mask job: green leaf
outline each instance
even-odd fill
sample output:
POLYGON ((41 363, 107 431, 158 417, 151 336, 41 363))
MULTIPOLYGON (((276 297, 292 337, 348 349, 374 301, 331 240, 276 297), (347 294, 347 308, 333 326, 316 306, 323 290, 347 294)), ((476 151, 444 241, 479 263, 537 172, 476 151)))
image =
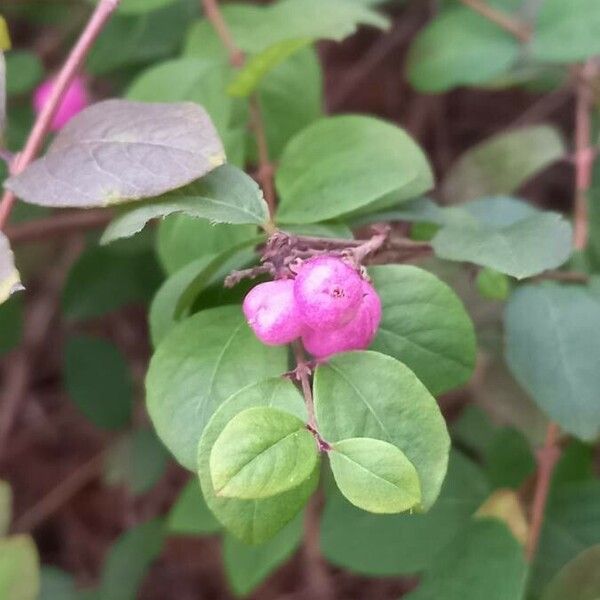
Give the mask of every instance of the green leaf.
POLYGON ((4 17, 0 16, 0 52, 1 52, 11 49, 11 41, 7 23, 4 17))
POLYGON ((514 193, 526 182, 553 163, 565 156, 566 150, 561 136, 554 127, 539 125, 510 130, 492 136, 463 153, 450 170, 444 180, 442 189, 444 197, 451 203, 457 203, 493 195, 514 193))
POLYGON ((372 117, 350 115, 323 118, 296 135, 285 148, 276 177, 276 183, 281 199, 277 217, 282 223, 313 223, 335 218, 375 205, 379 208, 378 200, 387 195, 393 195, 393 203, 398 203, 427 191, 433 184, 430 168, 420 148, 402 129, 372 117))
POLYGON ((232 101, 227 98, 226 89, 230 76, 230 70, 226 62, 219 59, 204 59, 190 56, 168 60, 151 66, 143 71, 133 80, 126 93, 127 99, 144 102, 175 102, 190 101, 201 105, 208 113, 220 133, 224 135, 230 124, 232 109, 232 101))
POLYGON ((12 517, 12 491, 10 486, 7 482, 0 480, 0 538, 8 533, 12 517))
POLYGON ((75 583, 71 575, 55 567, 44 566, 41 570, 41 586, 39 600, 81 600, 78 595, 75 587, 75 583))
POLYGON ((167 523, 167 530, 170 535, 206 535, 216 533, 221 529, 221 525, 215 518, 208 508, 202 494, 198 479, 194 476, 184 487, 174 505, 169 513, 167 523))
POLYGON ((473 513, 489 493, 489 485, 481 469, 459 452, 453 451, 450 456, 448 473, 438 500, 428 513, 420 514, 378 515, 361 510, 348 503, 332 484, 321 522, 321 547, 326 559, 333 564, 361 574, 379 577, 416 574, 429 566, 438 550, 452 540, 468 522, 473 513))
POLYGON ((302 397, 294 385, 288 380, 278 378, 264 381, 247 387, 230 397, 215 413, 206 427, 198 448, 198 464, 201 486, 207 505, 223 525, 235 536, 248 544, 260 544, 270 539, 297 515, 306 503, 318 483, 319 469, 315 469, 311 478, 300 485, 279 495, 268 498, 252 500, 218 497, 213 488, 209 464, 212 449, 218 437, 231 419, 244 410, 256 407, 268 407, 277 408, 294 415, 300 419, 307 420, 306 411, 302 397))
POLYGON ((164 474, 167 466, 168 454, 152 430, 148 429, 138 429, 119 440, 109 451, 105 468, 105 480, 110 485, 122 485, 126 487, 135 495, 140 495, 150 490, 161 478, 164 474))
POLYGON ((14 95, 24 94, 31 91, 36 84, 40 81, 43 75, 43 68, 39 58, 35 53, 23 50, 10 52, 6 57, 6 91, 9 96, 14 95))
POLYGON ((572 230, 570 224, 558 213, 542 212, 519 201, 506 197, 497 197, 473 201, 454 211, 454 217, 433 237, 432 246, 437 256, 449 260, 469 262, 494 269, 502 273, 521 279, 558 267, 567 261, 572 251, 571 246, 572 230))
POLYGON ((334 478, 341 492, 355 506, 374 513, 397 513, 406 511, 420 505, 421 499, 419 477, 415 468, 402 451, 392 444, 377 439, 363 438, 349 438, 333 444, 328 454, 334 478))
POLYGON ((511 286, 508 277, 502 273, 486 267, 479 271, 476 278, 476 285, 478 290, 482 297, 492 300, 506 300, 510 292, 511 286))
POLYGON ((285 563, 297 549, 301 542, 303 531, 303 517, 301 513, 277 533, 271 540, 258 546, 246 544, 231 536, 225 535, 223 543, 223 561, 228 580, 235 594, 241 596, 245 596, 249 594, 279 567, 285 563))
POLYGON ((161 280, 160 269, 151 253, 143 248, 127 254, 126 256, 115 247, 108 248, 92 245, 82 253, 71 269, 63 290, 62 309, 66 317, 76 320, 87 319, 103 315, 130 304, 145 303, 150 300, 161 280))
POLYGON ((159 555, 162 549, 164 537, 164 523, 160 520, 156 519, 136 526, 122 534, 110 549, 103 567, 99 595, 102 600, 135 600, 139 587, 151 564, 159 555))
POLYGON ((483 84, 508 71, 519 57, 519 45, 514 36, 467 7, 454 7, 443 11, 422 30, 411 45, 408 60, 408 77, 413 86, 420 91, 438 93, 446 91, 458 86, 483 84))
POLYGON ((73 401, 89 420, 99 427, 110 429, 119 429, 127 425, 130 420, 133 400, 133 384, 126 361, 117 348, 111 343, 103 339, 80 335, 69 339, 65 351, 65 388, 73 401))
POLYGON ((118 239, 128 237, 140 232, 149 221, 178 213, 192 217, 208 219, 212 223, 248 224, 263 225, 269 220, 269 211, 261 190, 254 180, 239 169, 231 165, 223 165, 205 177, 186 186, 173 191, 140 206, 136 206, 111 222, 102 236, 101 243, 106 244, 118 239))
POLYGON ((225 157, 222 143, 209 116, 203 108, 193 103, 144 103, 125 100, 107 100, 91 105, 75 116, 57 135, 44 156, 34 161, 24 170, 6 181, 5 186, 26 202, 43 206, 85 208, 118 204, 126 201, 154 197, 187 184, 206 174, 224 163, 225 157))
POLYGON ((267 73, 298 51, 312 42, 311 38, 301 38, 282 41, 271 46, 259 53, 249 58, 228 87, 228 93, 233 96, 246 97, 253 93, 267 73))
POLYGON ((518 600, 523 597, 527 574, 527 567, 521 546, 505 525, 495 520, 484 519, 474 521, 450 543, 441 549, 430 568, 425 574, 418 588, 406 596, 406 600, 481 600, 518 600))
MULTIPOLYGON (((0 139, 4 139, 6 123, 6 104, 7 100, 6 87, 6 63, 3 52, 0 49, 0 139)), ((4 171, 7 170, 6 165, 2 165, 0 172, 0 174, 4 179, 5 175, 4 171)))
POLYGON ((138 15, 156 10, 174 2, 174 0, 123 0, 119 6, 119 11, 124 14, 133 14, 138 15))
POLYGON ((9 244, 8 238, 0 231, 0 304, 4 303, 12 294, 23 289, 20 281, 20 277, 14 263, 14 257, 9 244))
POLYGON ((189 23, 190 15, 183 3, 177 3, 143 15, 113 15, 92 47, 85 68, 93 75, 102 75, 121 68, 155 61, 173 54, 180 48, 182 33, 189 23))
POLYGON ((497 430, 487 442, 484 454, 484 460, 488 477, 495 488, 508 488, 518 489, 523 482, 536 471, 536 462, 532 449, 524 435, 514 428, 505 427, 497 430))
POLYGON ((426 510, 431 507, 438 495, 446 473, 450 443, 445 423, 435 400, 411 370, 403 364, 388 356, 374 352, 351 352, 333 357, 328 363, 319 365, 316 370, 314 380, 314 402, 319 432, 326 441, 332 444, 344 439, 358 437, 370 437, 388 442, 398 447, 415 467, 420 478, 422 498, 421 509, 426 510))
POLYGON ((38 553, 33 539, 28 535, 16 535, 11 537, 0 539, 0 599, 5 600, 37 600, 40 587, 38 553))
POLYGON ((202 219, 196 219, 182 215, 174 215, 165 219, 159 223, 157 238, 157 251, 159 259, 165 271, 169 274, 173 274, 186 265, 199 258, 220 253, 240 243, 256 237, 256 228, 252 226, 236 226, 224 224, 213 225, 202 219))
POLYGON ((261 113, 263 117, 270 157, 274 160, 278 160, 288 142, 298 133, 322 116, 324 103, 323 76, 321 64, 314 48, 308 47, 299 51, 269 72, 261 81, 257 91, 261 113))
POLYGON ((550 581, 555 577, 557 572, 589 546, 600 544, 600 482, 596 479, 563 484, 552 490, 545 514, 544 523, 531 579, 531 592, 539 596, 550 581))
POLYGON ((568 4, 558 0, 545 0, 540 7, 531 47, 533 57, 540 61, 562 63, 574 63, 583 61, 600 53, 600 40, 597 34, 600 24, 600 5, 594 0, 571 0, 568 4))
POLYGON ((600 299, 591 289, 584 286, 567 286, 549 282, 542 285, 530 285, 519 288, 511 297, 505 312, 506 348, 506 358, 513 375, 531 396, 538 406, 564 429, 575 436, 588 441, 594 440, 600 434, 600 411, 598 407, 598 391, 600 387, 600 374, 597 349, 600 336, 600 299))
POLYGON ((376 339, 372 345, 373 349, 392 356, 406 364, 434 395, 450 390, 467 382, 473 371, 475 363, 476 340, 473 325, 461 301, 449 287, 435 276, 417 267, 389 265, 370 268, 369 273, 382 301, 383 315, 376 339))
POLYGON ((542 600, 597 600, 600 596, 600 572, 598 568, 600 561, 600 545, 595 545, 583 551, 559 572, 549 585, 542 596, 542 600))
POLYGON ((296 487, 309 478, 317 463, 318 453, 315 440, 302 420, 286 412, 268 407, 254 407, 239 413, 227 424, 213 445, 210 457, 210 466, 213 488, 217 496, 246 499, 257 499, 271 497, 296 487))
POLYGON ((278 376, 287 369, 287 352, 285 347, 267 347, 258 340, 247 325, 239 306, 228 306, 203 311, 179 323, 162 341, 152 358, 146 379, 147 407, 159 437, 180 463, 190 470, 195 470, 198 444, 204 428, 214 411, 225 399, 245 386, 272 376, 278 376))
POLYGON ((23 324, 22 306, 17 297, 13 297, 0 305, 0 356, 4 353, 8 352, 18 345, 21 339, 23 324))

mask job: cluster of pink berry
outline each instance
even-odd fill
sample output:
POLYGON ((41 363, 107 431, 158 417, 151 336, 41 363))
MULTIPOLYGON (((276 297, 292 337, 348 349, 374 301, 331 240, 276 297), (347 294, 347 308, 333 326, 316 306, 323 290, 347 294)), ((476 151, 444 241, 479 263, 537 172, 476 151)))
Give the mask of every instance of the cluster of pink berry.
POLYGON ((322 360, 336 353, 367 348, 375 336, 381 317, 381 302, 376 291, 356 270, 339 258, 332 256, 319 256, 304 262, 295 279, 282 279, 259 284, 248 293, 243 304, 243 311, 250 326, 261 341, 269 345, 287 344, 301 337, 304 346, 315 358, 322 360))
MULTIPOLYGON (((86 83, 83 77, 79 76, 74 78, 69 87, 68 87, 51 123, 51 131, 57 131, 64 127, 70 119, 90 104, 90 99, 86 83)), ((39 85, 35 91, 33 99, 33 103, 36 114, 39 114, 48 100, 53 90, 55 82, 54 78, 49 78, 39 85)))

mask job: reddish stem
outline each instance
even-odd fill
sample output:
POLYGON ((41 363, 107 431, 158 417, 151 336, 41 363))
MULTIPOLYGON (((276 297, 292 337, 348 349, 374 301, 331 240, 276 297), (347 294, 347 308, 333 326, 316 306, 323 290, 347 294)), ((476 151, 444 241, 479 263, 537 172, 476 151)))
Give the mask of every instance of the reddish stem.
MULTIPOLYGON (((119 5, 120 0, 100 0, 78 41, 73 48, 56 79, 50 96, 37 118, 22 152, 16 157, 11 169, 12 174, 17 174, 23 171, 32 161, 39 151, 62 99, 95 41, 112 14, 119 5)), ((0 201, 0 230, 5 227, 16 198, 12 192, 7 190, 0 201)))
POLYGON ((509 15, 489 5, 483 0, 461 0, 463 4, 467 6, 490 21, 494 23, 506 31, 510 33, 520 41, 524 43, 528 42, 531 36, 531 30, 526 24, 514 19, 509 15))

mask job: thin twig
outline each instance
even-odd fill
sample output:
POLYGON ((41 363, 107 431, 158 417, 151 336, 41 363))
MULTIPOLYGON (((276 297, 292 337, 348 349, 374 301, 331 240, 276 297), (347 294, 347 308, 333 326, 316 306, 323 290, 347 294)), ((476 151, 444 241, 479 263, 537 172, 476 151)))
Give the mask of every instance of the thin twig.
MULTIPOLYGON (((265 128, 257 95, 253 94, 250 98, 249 106, 250 112, 250 124, 256 140, 259 158, 258 178, 264 193, 271 217, 275 214, 276 196, 274 182, 274 168, 270 161, 265 128)), ((237 45, 231 32, 220 10, 217 0, 201 0, 206 16, 229 54, 230 63, 236 67, 243 67, 245 60, 244 53, 237 45)), ((264 226, 267 233, 273 233, 277 230, 271 221, 264 226)))
POLYGON ((13 245, 20 243, 43 241, 57 237, 61 237, 73 233, 78 233, 103 227, 108 224, 114 215, 109 209, 88 209, 58 213, 49 217, 25 222, 21 224, 10 225, 6 229, 6 234, 13 245))
POLYGON ((315 432, 317 429, 316 420, 311 385, 309 375, 310 371, 305 357, 303 348, 300 342, 296 341, 292 343, 292 346, 296 362, 296 373, 301 385, 304 398, 308 414, 308 424, 315 432))
MULTIPOLYGON (((61 101, 95 41, 112 14, 118 6, 121 0, 100 0, 79 39, 73 48, 56 79, 50 96, 37 118, 31 131, 23 150, 17 157, 11 171, 16 174, 20 173, 28 166, 38 153, 61 101)), ((0 202, 0 230, 5 227, 16 198, 12 192, 7 189, 0 202)))
POLYGON ((528 561, 532 562, 535 556, 541 532, 553 472, 560 455, 558 444, 559 429, 557 424, 551 422, 548 426, 544 445, 538 452, 538 468, 536 485, 531 510, 531 520, 528 537, 526 545, 526 556, 528 561))
POLYGON ((240 67, 244 64, 245 58, 243 51, 239 49, 225 21, 219 8, 217 0, 202 0, 202 5, 207 18, 215 30, 218 36, 225 47, 229 55, 230 63, 236 67, 240 67))
POLYGON ((15 522, 13 528, 14 532, 27 532, 36 528, 64 505, 83 488, 101 474, 105 458, 108 451, 105 447, 105 449, 80 466, 47 494, 43 496, 39 502, 24 512, 15 522))
POLYGON ((462 3, 511 34, 520 41, 525 43, 529 41, 531 37, 531 30, 528 25, 513 18, 509 15, 489 5, 483 0, 461 0, 462 3))
POLYGON ((577 79, 576 89, 575 140, 575 164, 576 174, 574 220, 574 237, 573 242, 576 249, 581 250, 586 247, 588 232, 588 192, 591 185, 592 170, 595 154, 591 142, 591 114, 593 102, 589 87, 586 82, 594 75, 594 64, 589 60, 581 69, 581 77, 577 79))

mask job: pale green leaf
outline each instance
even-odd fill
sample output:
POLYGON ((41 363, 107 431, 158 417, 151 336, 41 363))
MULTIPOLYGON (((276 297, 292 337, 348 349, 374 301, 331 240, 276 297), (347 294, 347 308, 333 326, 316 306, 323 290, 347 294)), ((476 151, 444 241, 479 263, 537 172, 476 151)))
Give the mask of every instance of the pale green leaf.
POLYGON ((98 596, 103 600, 136 600, 138 589, 151 564, 160 554, 164 539, 164 525, 161 520, 157 519, 135 526, 122 534, 110 549, 104 563, 98 596))
POLYGON ((533 276, 546 270, 556 268, 566 262, 571 254, 572 227, 559 213, 538 211, 512 198, 497 197, 473 201, 454 211, 453 216, 432 240, 432 246, 437 256, 444 259, 474 263, 520 279, 533 276))
POLYGON ((197 447, 205 425, 217 407, 229 396, 247 385, 285 372, 287 365, 287 353, 285 347, 267 347, 258 340, 246 323, 239 306, 227 306, 203 311, 182 321, 167 334, 152 357, 146 379, 147 405, 149 413, 160 438, 181 464, 191 470, 196 470, 197 447))
POLYGON ((241 412, 227 424, 213 445, 210 457, 210 466, 213 488, 217 496, 246 499, 257 499, 271 497, 296 487, 308 479, 315 468, 318 456, 316 441, 302 420, 286 412, 268 407, 254 407, 241 412))
POLYGON ((355 506, 374 513, 397 513, 406 511, 420 505, 421 497, 419 478, 415 468, 402 451, 392 444, 377 439, 363 438, 350 438, 334 443, 328 454, 334 478, 342 494, 355 506))
POLYGON ((492 195, 514 193, 526 182, 553 163, 565 156, 566 150, 562 138, 555 128, 545 125, 538 125, 506 131, 496 134, 464 152, 450 169, 443 182, 442 191, 445 198, 453 204, 492 195))
POLYGON ((139 206, 135 206, 111 222, 102 236, 101 243, 105 244, 121 238, 128 237, 140 232, 149 221, 173 214, 184 214, 190 217, 207 219, 212 223, 248 224, 263 225, 269 218, 269 211, 261 190, 254 180, 236 167, 229 165, 223 165, 201 179, 139 206))
POLYGON ((483 84, 508 71, 519 56, 519 43, 512 35, 469 8, 463 7, 454 7, 443 11, 422 29, 412 44, 408 59, 408 76, 411 83, 420 91, 437 93, 446 91, 458 86, 483 84))
POLYGON ((271 540, 258 546, 246 544, 232 536, 226 535, 223 542, 223 561, 228 580, 233 590, 237 595, 245 596, 251 592, 279 567, 288 560, 297 549, 301 542, 303 531, 303 514, 301 513, 277 533, 271 540))
POLYGON ((416 514, 377 515, 360 510, 352 505, 331 485, 321 522, 321 548, 327 560, 333 564, 361 574, 380 577, 416 574, 429 566, 438 550, 452 540, 468 522, 471 516, 489 493, 489 485, 481 469, 463 455, 455 451, 450 454, 448 473, 437 501, 428 513, 416 514))
POLYGON ((600 571, 598 567, 600 563, 600 544, 591 547, 583 551, 559 572, 549 585, 542 596, 542 600, 598 600, 600 596, 600 571))
POLYGON ((372 349, 392 356, 408 366, 435 396, 467 382, 474 370, 476 343, 473 325, 461 301, 447 285, 430 273, 413 266, 388 265, 369 268, 369 273, 382 302, 383 314, 376 338, 372 345, 372 349))
POLYGON ((435 400, 408 367, 391 357, 375 352, 351 352, 338 355, 317 367, 314 380, 315 411, 320 434, 328 443, 335 443, 348 438, 367 437, 386 441, 398 447, 415 467, 420 478, 422 498, 420 509, 427 510, 432 506, 438 495, 446 473, 450 441, 444 420, 435 400))
POLYGON ((8 531, 12 517, 12 491, 8 482, 0 480, 0 537, 4 536, 8 531))
POLYGON ((522 547, 504 524, 495 519, 475 520, 438 553, 431 566, 425 573, 417 589, 406 596, 406 600, 502 600, 519 600, 523 597, 528 569, 522 547))
POLYGON ((476 279, 476 285, 479 292, 484 298, 492 300, 506 300, 511 290, 511 286, 509 278, 504 274, 487 267, 485 267, 478 272, 476 279))
POLYGON ((5 600, 37 600, 40 588, 39 557, 34 541, 29 535, 16 535, 11 537, 0 539, 0 599, 5 600))
POLYGON ((562 0, 544 0, 538 15, 531 48, 534 58, 540 61, 562 63, 574 63, 583 61, 600 53, 600 39, 597 34, 600 27, 600 4, 595 0, 570 0, 566 3, 562 0))
POLYGON ((175 503, 169 513, 167 521, 167 530, 170 535, 208 535, 218 532, 221 528, 220 524, 209 510, 203 497, 198 479, 194 476, 184 487, 175 503))
POLYGON ((593 441, 600 433, 600 405, 598 401, 598 391, 600 387, 600 371, 598 367, 598 341, 600 337, 600 298, 585 286, 566 286, 548 282, 542 285, 530 285, 519 288, 511 297, 505 312, 506 344, 506 359, 513 374, 541 409, 568 432, 584 440, 593 441))
POLYGON ((418 145, 400 128, 372 117, 350 115, 323 118, 296 135, 285 148, 276 177, 276 183, 281 198, 277 219, 283 223, 314 223, 334 218, 364 209, 381 209, 380 200, 385 196, 387 204, 398 203, 427 191, 433 184, 432 173, 425 157, 418 145))
POLYGON ((234 498, 218 497, 213 489, 209 463, 213 445, 229 421, 240 412, 253 407, 270 407, 280 409, 306 421, 307 417, 303 399, 296 387, 288 380, 278 378, 264 381, 244 388, 224 402, 214 414, 204 431, 198 450, 198 464, 200 480, 206 503, 221 523, 236 537, 249 544, 260 544, 270 539, 297 515, 306 503, 318 483, 319 469, 315 469, 311 477, 299 486, 274 497, 255 500, 245 500, 234 498))

